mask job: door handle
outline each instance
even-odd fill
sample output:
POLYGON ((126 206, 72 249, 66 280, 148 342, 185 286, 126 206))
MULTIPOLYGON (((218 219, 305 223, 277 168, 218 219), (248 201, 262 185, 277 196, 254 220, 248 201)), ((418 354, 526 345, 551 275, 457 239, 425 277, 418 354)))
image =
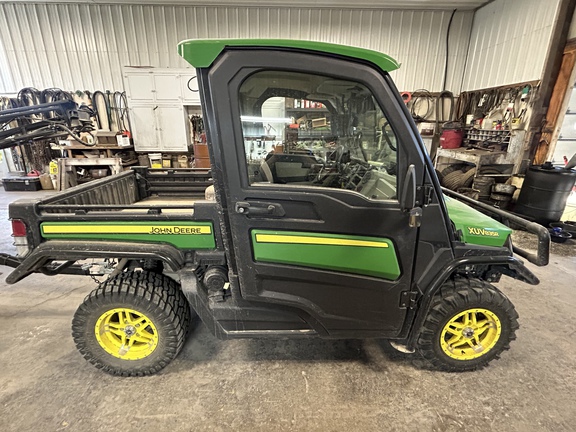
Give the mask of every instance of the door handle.
POLYGON ((239 214, 245 215, 264 216, 272 216, 281 217, 285 215, 285 212, 280 204, 272 203, 252 202, 254 203, 246 202, 235 202, 235 212, 239 214))

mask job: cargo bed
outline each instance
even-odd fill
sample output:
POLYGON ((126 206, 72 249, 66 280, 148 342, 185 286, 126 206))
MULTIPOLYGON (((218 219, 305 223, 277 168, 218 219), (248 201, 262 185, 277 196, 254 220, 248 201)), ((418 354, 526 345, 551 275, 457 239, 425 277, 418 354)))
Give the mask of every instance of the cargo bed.
POLYGON ((197 219, 197 202, 204 200, 206 188, 212 184, 210 171, 205 169, 152 169, 144 167, 135 167, 130 170, 69 189, 40 200, 18 200, 10 205, 9 218, 25 220, 28 225, 28 244, 32 247, 36 247, 43 241, 40 231, 40 226, 42 222, 103 221, 130 221, 137 220, 156 221, 176 219, 197 219))
POLYGON ((136 167, 128 171, 84 184, 51 196, 37 203, 40 210, 44 213, 61 213, 74 212, 79 209, 90 210, 96 210, 98 206, 105 207, 99 210, 111 210, 134 205, 155 198, 157 204, 169 205, 176 202, 180 205, 184 205, 187 199, 200 199, 204 197, 205 190, 212 182, 209 170, 199 169, 153 169, 142 167, 136 167), (162 196, 162 200, 157 199, 162 196))

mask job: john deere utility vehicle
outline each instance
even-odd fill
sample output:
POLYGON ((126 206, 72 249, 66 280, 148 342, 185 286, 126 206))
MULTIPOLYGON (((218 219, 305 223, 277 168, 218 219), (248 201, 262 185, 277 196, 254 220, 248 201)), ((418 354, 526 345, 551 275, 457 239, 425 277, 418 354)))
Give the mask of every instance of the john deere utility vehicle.
POLYGON ((5 280, 14 284, 33 272, 108 276, 79 306, 72 323, 73 338, 81 354, 91 363, 112 375, 133 376, 154 374, 175 358, 185 343, 193 314, 218 338, 384 338, 409 351, 416 350, 433 367, 451 372, 481 368, 507 349, 518 327, 517 314, 508 298, 492 285, 503 275, 534 285, 539 281, 512 252, 540 265, 547 265, 549 241, 548 231, 515 216, 468 199, 480 212, 463 203, 465 196, 445 196, 414 123, 388 73, 400 67, 391 57, 374 51, 324 43, 282 40, 191 40, 180 43, 179 52, 197 71, 212 171, 139 168, 73 188, 40 201, 15 201, 9 209, 20 257, 3 255, 2 262, 16 268, 5 280), (510 228, 485 214, 502 221, 509 220, 538 235, 537 254, 512 248, 510 228), (204 198, 204 191, 213 181, 214 197, 204 198))

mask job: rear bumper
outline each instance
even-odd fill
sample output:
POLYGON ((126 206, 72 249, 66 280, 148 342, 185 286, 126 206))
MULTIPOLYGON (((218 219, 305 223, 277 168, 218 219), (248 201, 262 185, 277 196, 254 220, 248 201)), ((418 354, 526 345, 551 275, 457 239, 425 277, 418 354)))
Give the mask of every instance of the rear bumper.
POLYGON ((18 267, 21 263, 23 261, 19 258, 8 254, 2 253, 0 253, 0 265, 2 265, 14 268, 18 267))
POLYGON ((15 282, 11 282, 12 278, 19 277, 19 280, 33 272, 42 273, 46 275, 66 274, 71 275, 85 275, 89 274, 89 270, 79 265, 73 263, 76 261, 66 261, 61 263, 55 264, 51 262, 44 262, 40 265, 27 271, 29 272, 22 273, 23 266, 21 265, 25 262, 24 258, 17 257, 4 253, 0 253, 0 265, 4 265, 16 269, 6 278, 6 282, 10 284, 15 282), (23 273, 23 276, 17 276, 23 273))

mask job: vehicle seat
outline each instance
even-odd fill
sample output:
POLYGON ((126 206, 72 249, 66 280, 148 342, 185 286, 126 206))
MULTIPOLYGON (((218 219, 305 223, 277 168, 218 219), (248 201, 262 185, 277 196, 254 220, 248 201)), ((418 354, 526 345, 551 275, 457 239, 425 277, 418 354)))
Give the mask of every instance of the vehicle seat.
POLYGON ((261 163, 260 170, 262 178, 271 183, 278 183, 282 184, 291 183, 300 183, 305 184, 309 183, 309 179, 310 173, 313 168, 318 162, 313 156, 306 154, 274 154, 272 153, 261 163))
POLYGON ((274 183, 274 177, 271 169, 266 160, 263 160, 260 166, 260 171, 262 175, 262 176, 267 182, 274 183))
POLYGON ((205 190, 205 200, 210 201, 215 201, 215 192, 214 185, 209 185, 205 190))

